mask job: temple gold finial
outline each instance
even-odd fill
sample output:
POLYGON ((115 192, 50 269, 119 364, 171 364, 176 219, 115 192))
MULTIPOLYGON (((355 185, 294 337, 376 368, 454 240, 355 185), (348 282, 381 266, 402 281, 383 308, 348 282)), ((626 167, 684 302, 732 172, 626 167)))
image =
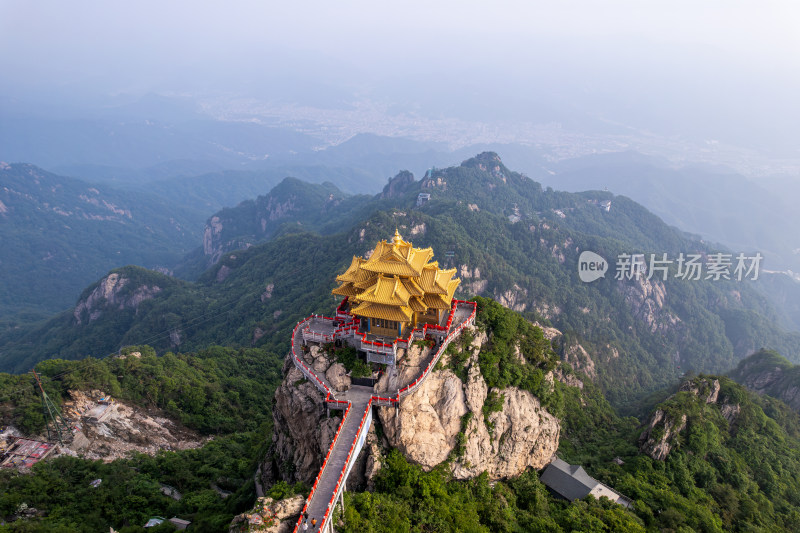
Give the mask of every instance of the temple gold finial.
POLYGON ((404 241, 403 240, 397 228, 396 227, 394 236, 393 241, 394 244, 400 244, 404 241))

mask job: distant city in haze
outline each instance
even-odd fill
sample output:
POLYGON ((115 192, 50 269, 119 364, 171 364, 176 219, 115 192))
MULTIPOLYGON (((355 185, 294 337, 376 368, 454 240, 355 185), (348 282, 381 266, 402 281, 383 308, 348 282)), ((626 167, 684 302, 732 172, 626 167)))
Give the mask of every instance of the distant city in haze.
MULTIPOLYGON (((320 148, 341 143, 359 132, 441 143, 451 149, 482 143, 517 144, 539 148, 553 160, 629 149, 678 163, 695 162, 725 166, 751 177, 796 175, 800 167, 797 94, 800 89, 800 41, 791 24, 800 14, 789 2, 762 5, 684 2, 644 5, 621 1, 607 3, 570 2, 563 4, 501 2, 490 7, 478 3, 406 4, 402 8, 347 2, 334 6, 315 1, 305 9, 248 2, 231 7, 183 2, 114 6, 92 3, 0 3, 0 44, 7 53, 0 58, 5 80, 0 87, 0 111, 5 115, 116 117, 123 111, 128 120, 137 119, 136 100, 153 94, 175 98, 182 111, 191 109, 218 120, 253 121, 309 133, 320 140, 320 148)), ((154 109, 140 108, 138 119, 152 118, 154 109)), ((176 110, 161 109, 167 117, 181 116, 176 110)))

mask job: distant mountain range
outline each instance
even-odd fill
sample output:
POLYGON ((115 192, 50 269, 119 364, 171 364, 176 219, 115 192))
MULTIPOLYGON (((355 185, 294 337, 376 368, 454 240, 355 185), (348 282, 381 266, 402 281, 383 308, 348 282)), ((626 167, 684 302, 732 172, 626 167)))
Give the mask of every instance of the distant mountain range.
POLYGON ((646 207, 666 222, 684 231, 699 235, 705 240, 719 242, 737 252, 761 252, 765 257, 765 268, 772 270, 792 270, 800 273, 800 236, 794 229, 800 225, 800 213, 794 204, 795 195, 788 183, 779 184, 765 179, 762 184, 725 169, 696 166, 675 167, 660 159, 641 155, 635 152, 619 152, 564 161, 550 166, 551 172, 537 175, 542 182, 555 188, 568 191, 605 190, 630 197, 646 207))

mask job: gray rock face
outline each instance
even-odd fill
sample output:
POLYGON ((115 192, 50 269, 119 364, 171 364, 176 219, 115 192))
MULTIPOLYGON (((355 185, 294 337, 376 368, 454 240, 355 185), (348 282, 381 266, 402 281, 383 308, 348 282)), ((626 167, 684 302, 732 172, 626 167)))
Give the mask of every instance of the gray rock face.
POLYGON ((408 188, 416 181, 412 173, 408 171, 402 171, 389 181, 389 182, 384 188, 381 194, 381 198, 390 198, 399 196, 405 193, 408 188))
POLYGON ((261 497, 257 499, 253 508, 249 511, 236 516, 232 521, 229 528, 229 533, 238 533, 242 531, 269 533, 289 533, 293 531, 305 502, 305 498, 299 494, 285 499, 276 501, 269 497, 261 497))
POLYGON ((408 459, 429 469, 445 460, 456 443, 456 436, 460 430, 461 417, 467 413, 464 391, 460 379, 450 371, 433 372, 423 384, 412 394, 401 399, 399 410, 392 408, 380 408, 379 415, 387 438, 390 444, 400 450, 408 459))
MULTIPOLYGON (((385 441, 380 444, 373 429, 348 481, 348 486, 370 486, 382 463, 381 444, 398 449, 409 460, 428 470, 448 459, 455 450, 451 464, 452 474, 459 479, 471 478, 486 471, 492 480, 517 476, 529 467, 540 469, 550 462, 559 445, 560 423, 531 393, 513 387, 490 391, 480 372, 477 354, 489 341, 486 335, 472 327, 473 342, 462 349, 470 350, 468 375, 466 383, 449 369, 434 370, 418 389, 401 399, 399 407, 376 407, 376 417, 382 427, 385 441), (488 421, 484 421, 483 408, 489 391, 503 396, 502 410, 489 414, 488 421)), ((276 402, 273 415, 275 431, 270 455, 262 468, 265 486, 279 479, 312 483, 317 473, 340 419, 326 419, 322 395, 287 358, 284 380, 276 392, 276 402)), ((430 347, 413 345, 401 354, 402 365, 398 371, 385 373, 375 388, 379 391, 396 390, 418 376, 420 366, 430 355, 430 347)), ((322 372, 335 387, 343 386, 344 369, 338 363, 330 364, 318 348, 312 347, 305 357, 307 363, 322 372)), ((550 379, 565 380, 565 375, 553 373, 550 379)))
POLYGON ((584 373, 592 379, 596 379, 597 375, 595 363, 583 346, 577 343, 573 342, 565 347, 562 356, 564 361, 568 363, 576 370, 584 373))
POLYGON ((512 288, 502 293, 496 292, 494 296, 495 298, 500 304, 509 309, 520 312, 524 311, 527 307, 526 299, 528 295, 528 291, 515 283, 512 288))
POLYGON ((479 411, 471 419, 466 429, 467 438, 464 455, 455 461, 453 467, 453 476, 459 479, 473 478, 486 470, 491 479, 501 479, 519 475, 529 467, 540 469, 550 462, 558 447, 560 431, 559 421, 541 406, 538 399, 528 392, 514 388, 507 388, 498 392, 504 397, 503 411, 492 413, 489 417, 489 423, 494 427, 490 433, 479 411))
POLYGON ((656 460, 665 460, 671 451, 674 440, 681 431, 685 428, 687 420, 687 416, 683 415, 677 420, 671 419, 663 410, 657 409, 651 417, 650 423, 640 437, 640 450, 656 460))
POLYGON ((651 332, 665 332, 677 327, 681 321, 678 316, 664 308, 667 295, 663 282, 655 277, 647 281, 647 276, 643 273, 639 278, 619 283, 619 290, 624 294, 626 303, 630 306, 633 313, 636 318, 646 323, 651 332))
POLYGON ((343 392, 350 388, 351 382, 351 378, 347 376, 345 367, 340 363, 333 363, 327 370, 325 374, 328 381, 336 392, 343 392))
POLYGON ((223 230, 223 226, 218 216, 212 216, 209 220, 204 229, 203 242, 203 247, 204 255, 211 256, 211 262, 216 264, 223 252, 225 251, 218 247, 217 241, 223 230))
POLYGON ((721 386, 718 380, 700 380, 688 381, 682 384, 678 391, 690 392, 702 399, 704 399, 706 404, 712 404, 717 402, 721 386))
POLYGON ((331 419, 327 417, 324 399, 316 387, 305 379, 304 375, 291 364, 291 359, 287 358, 284 368, 284 379, 275 394, 275 405, 273 410, 274 430, 270 454, 262 467, 262 481, 265 487, 279 480, 285 480, 289 482, 303 481, 311 485, 317 474, 340 421, 341 411, 331 411, 331 419))
POLYGON ((77 304, 73 312, 73 317, 78 325, 91 322, 100 317, 106 307, 115 307, 121 310, 129 308, 137 309, 142 302, 153 297, 161 291, 161 287, 155 285, 151 286, 143 285, 122 296, 122 290, 129 284, 129 279, 121 276, 117 272, 107 275, 88 296, 77 304))
POLYGON ((753 364, 744 363, 732 376, 743 385, 759 394, 767 394, 779 399, 797 411, 800 411, 800 374, 795 367, 768 366, 764 368, 754 368, 753 364))

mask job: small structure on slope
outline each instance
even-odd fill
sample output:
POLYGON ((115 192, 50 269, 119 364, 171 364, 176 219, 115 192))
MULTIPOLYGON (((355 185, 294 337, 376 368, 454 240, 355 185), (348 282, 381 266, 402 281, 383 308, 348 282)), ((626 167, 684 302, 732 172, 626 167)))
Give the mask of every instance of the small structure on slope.
POLYGON ((604 496, 614 502, 629 508, 631 503, 630 499, 621 495, 606 485, 593 478, 579 465, 571 465, 556 457, 544 470, 539 479, 553 492, 566 500, 573 501, 591 495, 598 499, 604 496))

